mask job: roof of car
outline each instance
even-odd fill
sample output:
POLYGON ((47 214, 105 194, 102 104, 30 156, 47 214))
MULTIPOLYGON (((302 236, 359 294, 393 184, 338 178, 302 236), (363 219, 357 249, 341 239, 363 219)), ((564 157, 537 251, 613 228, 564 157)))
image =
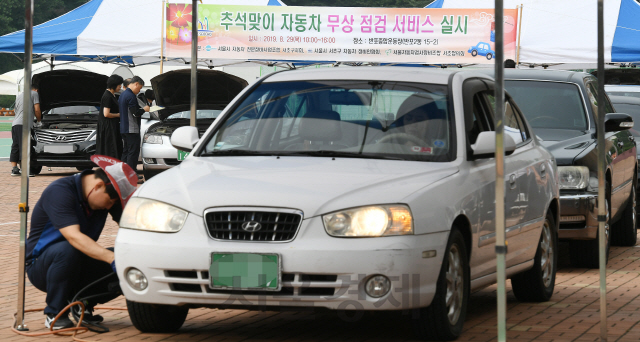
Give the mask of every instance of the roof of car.
POLYGON ((360 66, 358 67, 343 67, 325 68, 294 70, 276 73, 265 79, 264 82, 281 82, 307 80, 376 80, 410 82, 414 82, 447 85, 450 75, 461 71, 458 69, 450 69, 415 67, 360 66))
POLYGON ((605 85, 605 89, 608 91, 616 91, 635 92, 640 92, 640 85, 605 85))
MULTIPOLYGON (((504 69, 504 76, 506 80, 512 80, 516 79, 529 80, 527 79, 536 80, 559 81, 562 82, 577 82, 586 77, 594 77, 588 73, 571 71, 557 70, 533 69, 504 69)), ((490 69, 477 70, 493 77, 494 73, 494 68, 490 69)))
POLYGON ((640 105, 640 98, 627 96, 614 96, 610 95, 609 97, 610 101, 614 104, 625 104, 640 105))

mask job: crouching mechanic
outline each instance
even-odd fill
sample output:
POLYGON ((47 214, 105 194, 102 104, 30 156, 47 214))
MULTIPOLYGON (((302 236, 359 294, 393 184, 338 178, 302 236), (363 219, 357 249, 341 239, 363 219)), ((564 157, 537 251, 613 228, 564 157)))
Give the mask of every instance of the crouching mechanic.
MULTIPOLYGON (((77 292, 93 282, 115 271, 115 261, 113 249, 104 248, 97 243, 105 224, 108 214, 119 223, 123 207, 136 189, 137 175, 128 165, 114 158, 94 154, 91 159, 99 168, 56 180, 47 187, 33 209, 30 232, 26 244, 26 269, 29 280, 39 290, 46 292, 45 325, 48 329, 56 316, 68 304, 77 292)), ((87 289, 82 293, 84 297, 99 294, 104 295, 86 300, 84 324, 100 323, 104 319, 98 315, 93 315, 94 306, 111 300, 120 294, 108 291, 108 282, 101 282, 87 289)), ((72 327, 75 325, 65 312, 53 325, 54 330, 72 327)))

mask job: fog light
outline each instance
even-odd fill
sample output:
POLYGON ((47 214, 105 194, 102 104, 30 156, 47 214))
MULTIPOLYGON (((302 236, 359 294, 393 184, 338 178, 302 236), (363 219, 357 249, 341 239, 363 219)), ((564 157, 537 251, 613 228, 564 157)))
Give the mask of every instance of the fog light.
POLYGON ((388 293, 391 287, 391 283, 389 279, 382 275, 372 276, 366 283, 365 288, 366 293, 370 296, 376 298, 382 297, 388 293))
POLYGON ((156 164, 156 160, 153 158, 143 158, 144 162, 147 164, 156 164))
POLYGON ((139 270, 135 268, 132 268, 127 271, 126 278, 129 285, 134 289, 138 291, 142 291, 146 289, 148 285, 148 281, 145 275, 139 270))

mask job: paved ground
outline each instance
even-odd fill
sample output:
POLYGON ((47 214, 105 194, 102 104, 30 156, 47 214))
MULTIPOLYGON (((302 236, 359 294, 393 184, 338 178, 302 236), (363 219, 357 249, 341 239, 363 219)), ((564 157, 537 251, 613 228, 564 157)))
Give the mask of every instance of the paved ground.
MULTIPOLYGON (((354 322, 334 312, 258 312, 238 310, 193 309, 184 326, 176 334, 142 334, 133 327, 126 311, 112 310, 97 312, 105 317, 105 324, 111 329, 110 333, 100 335, 88 333, 79 336, 87 340, 104 341, 295 341, 405 341, 413 339, 412 328, 406 316, 395 312, 367 313, 354 322)), ((556 290, 550 303, 520 303, 515 300, 508 282, 508 341, 599 341, 599 295, 597 270, 575 269, 567 267, 566 255, 561 254, 560 270, 557 277, 556 290)), ((0 162, 0 261, 3 271, 0 275, 0 341, 71 341, 70 337, 50 337, 32 338, 19 336, 11 332, 12 317, 17 308, 17 281, 19 229, 19 214, 17 208, 19 200, 20 177, 10 177, 9 162, 0 162)), ((613 247, 608 272, 608 321, 609 341, 640 341, 640 248, 625 248, 613 247)), ((459 341, 496 341, 496 290, 493 286, 472 294, 464 332, 459 341)), ((34 206, 44 188, 57 178, 75 173, 75 168, 54 168, 52 173, 44 168, 42 175, 30 179, 30 205, 34 206)), ((26 290, 26 308, 43 308, 45 295, 28 283, 26 290)), ((26 314, 26 322, 33 332, 43 332, 44 315, 40 312, 26 314)), ((118 227, 110 221, 99 242, 102 246, 112 246, 118 227)), ((125 300, 121 297, 105 305, 125 308, 125 300)))

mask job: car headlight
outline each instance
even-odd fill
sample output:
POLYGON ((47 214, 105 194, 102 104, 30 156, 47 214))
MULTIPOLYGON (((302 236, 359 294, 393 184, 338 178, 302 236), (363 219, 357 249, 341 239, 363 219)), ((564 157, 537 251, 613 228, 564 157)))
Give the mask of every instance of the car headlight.
POLYGON ((370 206, 344 210, 327 214, 322 216, 326 232, 331 236, 342 237, 371 237, 413 234, 413 222, 411 212, 406 205, 392 205, 370 206))
POLYGON ((121 228, 126 228, 144 230, 159 232, 177 232, 181 230, 186 220, 188 212, 167 204, 153 200, 135 197, 133 197, 128 202, 123 212, 119 223, 121 228))
POLYGON ((145 134, 144 137, 143 141, 144 143, 155 144, 163 144, 162 136, 161 135, 153 134, 145 134))
POLYGON ((589 169, 583 166, 558 166, 559 186, 560 189, 571 189, 575 190, 580 189, 585 189, 589 183, 590 176, 589 169))

